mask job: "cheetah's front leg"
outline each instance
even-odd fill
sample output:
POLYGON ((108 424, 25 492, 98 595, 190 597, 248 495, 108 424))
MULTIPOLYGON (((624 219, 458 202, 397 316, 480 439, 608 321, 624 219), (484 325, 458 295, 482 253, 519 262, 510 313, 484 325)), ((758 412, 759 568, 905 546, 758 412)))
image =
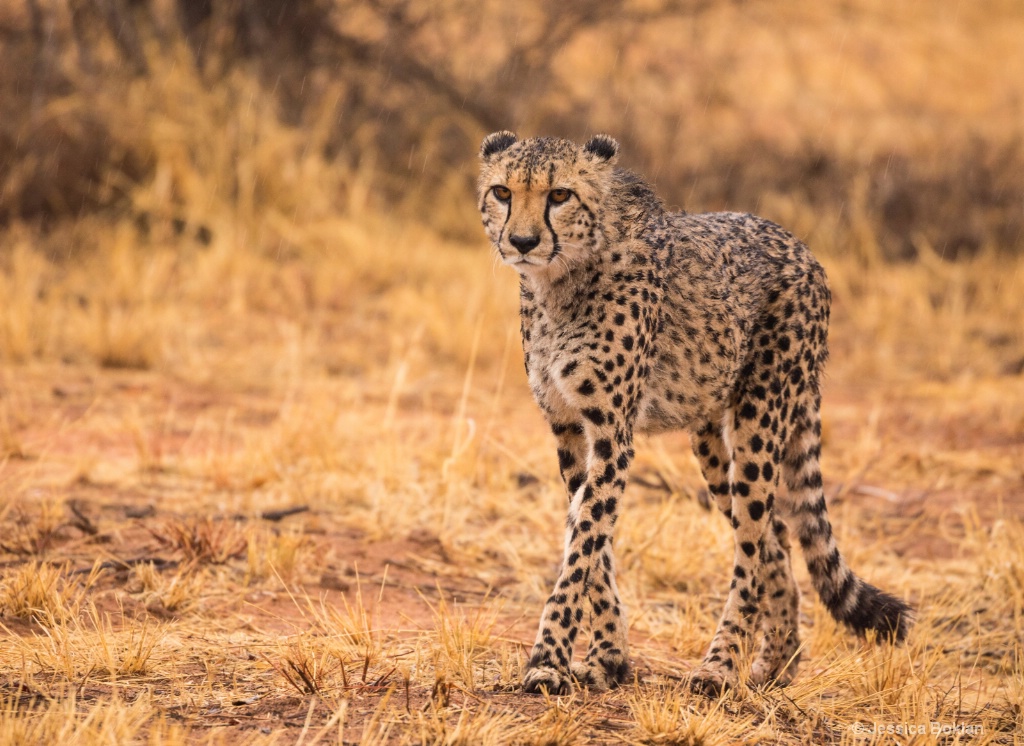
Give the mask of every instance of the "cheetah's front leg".
POLYGON ((524 677, 524 689, 529 692, 569 693, 573 676, 582 684, 598 689, 611 688, 623 682, 629 673, 626 617, 615 586, 612 535, 618 505, 626 483, 626 475, 632 458, 631 433, 613 425, 598 409, 588 409, 585 430, 588 445, 586 479, 572 495, 568 514, 564 560, 555 588, 544 608, 535 644, 524 677), (590 651, 582 662, 570 667, 573 647, 587 609, 590 613, 592 638, 590 651))

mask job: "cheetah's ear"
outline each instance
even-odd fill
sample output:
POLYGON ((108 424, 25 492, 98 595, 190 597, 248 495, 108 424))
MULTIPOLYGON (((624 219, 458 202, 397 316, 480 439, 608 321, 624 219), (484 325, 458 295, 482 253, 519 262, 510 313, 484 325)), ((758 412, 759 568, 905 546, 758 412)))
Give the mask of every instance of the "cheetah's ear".
POLYGON ((504 151, 518 140, 516 133, 507 130, 495 132, 485 137, 482 143, 480 151, 480 155, 482 159, 486 160, 495 154, 504 151))
POLYGON ((613 163, 618 153, 619 144, 615 139, 608 135, 604 134, 599 134, 592 137, 583 147, 584 152, 588 154, 597 161, 613 163))

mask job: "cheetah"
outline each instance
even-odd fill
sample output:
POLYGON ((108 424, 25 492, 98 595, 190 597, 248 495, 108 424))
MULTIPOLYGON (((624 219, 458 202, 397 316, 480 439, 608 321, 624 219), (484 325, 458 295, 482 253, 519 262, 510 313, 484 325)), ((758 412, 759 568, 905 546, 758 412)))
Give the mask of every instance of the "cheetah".
POLYGON ((618 686, 630 678, 626 613, 616 587, 612 533, 634 453, 633 434, 685 429, 717 507, 732 523, 735 541, 732 579, 724 610, 704 658, 689 680, 692 690, 713 696, 739 683, 739 655, 757 650, 748 679, 755 686, 788 684, 795 675, 801 652, 798 624, 800 592, 791 572, 791 531, 799 541, 815 590, 833 617, 861 636, 872 631, 877 641, 903 642, 913 621, 910 606, 855 576, 840 553, 828 518, 820 468, 820 381, 825 360, 830 294, 825 272, 804 244, 776 224, 749 214, 669 212, 642 177, 616 166, 618 142, 601 134, 582 144, 546 137, 523 140, 503 130, 485 137, 480 150, 479 204, 484 228, 501 261, 519 272, 522 343, 529 385, 556 438, 558 463, 569 498, 564 555, 555 586, 545 605, 522 683, 526 692, 569 693, 574 683, 600 691, 618 686), (587 618, 590 646, 582 661, 572 661, 573 646, 587 618))

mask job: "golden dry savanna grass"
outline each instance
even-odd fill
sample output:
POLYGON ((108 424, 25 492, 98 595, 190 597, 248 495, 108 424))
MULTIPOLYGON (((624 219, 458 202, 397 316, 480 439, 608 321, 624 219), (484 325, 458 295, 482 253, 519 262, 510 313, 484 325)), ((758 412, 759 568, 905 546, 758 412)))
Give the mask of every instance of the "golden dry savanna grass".
MULTIPOLYGON (((0 743, 449 744, 1022 743, 1024 730, 1024 260, 1007 246, 987 245, 953 263, 920 234, 914 262, 883 262, 875 216, 865 202, 847 207, 845 224, 779 192, 767 193, 761 209, 808 238, 830 273, 835 300, 824 417, 826 490, 842 548, 861 575, 914 603, 919 618, 906 646, 880 648, 852 638, 829 619, 800 568, 805 664, 787 690, 738 689, 714 701, 689 694, 685 681, 710 640, 728 587, 732 538, 724 518, 708 510, 698 470, 682 433, 642 439, 617 536, 622 591, 630 616, 636 682, 615 692, 552 698, 522 695, 516 688, 541 605, 557 572, 565 505, 551 437, 528 393, 519 352, 516 281, 479 240, 459 240, 475 219, 472 199, 436 207, 463 230, 441 233, 381 199, 369 171, 345 167, 323 155, 337 101, 326 98, 318 125, 281 125, 267 91, 238 71, 211 89, 172 51, 151 56, 149 76, 54 108, 55 118, 85 106, 123 116, 126 134, 153 158, 149 176, 125 187, 129 206, 45 226, 11 220, 0 240, 0 743)), ((899 4, 893 38, 879 24, 880 5, 866 2, 832 10, 810 4, 750 18, 724 5, 704 47, 736 58, 715 83, 729 92, 755 87, 749 111, 794 113, 802 95, 811 111, 791 135, 856 149, 851 119, 878 120, 866 142, 904 142, 936 159, 937 135, 892 102, 896 92, 959 123, 990 120, 993 96, 1020 110, 1021 77, 999 76, 995 94, 971 84, 995 65, 1021 70, 1020 51, 1006 40, 1022 19, 1014 4, 963 5, 927 12, 899 4), (748 56, 790 48, 787 60, 766 56, 756 80, 754 59, 729 47, 726 20, 750 32, 748 56), (1003 51, 1000 58, 936 55, 976 37, 1003 51), (844 79, 859 110, 828 109, 828 92, 844 79), (793 39, 780 47, 752 27, 771 23, 793 39), (896 64, 904 83, 863 62, 878 58, 896 64)), ((731 117, 728 101, 712 97, 722 138, 779 121, 731 117)), ((610 62, 599 58, 591 73, 616 77, 610 62)))

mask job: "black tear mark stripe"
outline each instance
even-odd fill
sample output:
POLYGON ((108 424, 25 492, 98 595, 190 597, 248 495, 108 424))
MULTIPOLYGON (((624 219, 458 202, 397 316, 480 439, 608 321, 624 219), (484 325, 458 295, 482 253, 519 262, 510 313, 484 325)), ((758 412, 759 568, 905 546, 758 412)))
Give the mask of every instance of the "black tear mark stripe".
POLYGON ((553 247, 548 261, 551 262, 557 257, 561 250, 559 239, 552 225, 549 214, 551 206, 550 200, 545 200, 544 221, 551 235, 552 239, 553 247))
POLYGON ((505 203, 507 207, 506 212, 506 216, 504 221, 498 238, 497 245, 500 247, 504 234, 506 228, 511 216, 512 206, 512 200, 511 198, 505 203))

